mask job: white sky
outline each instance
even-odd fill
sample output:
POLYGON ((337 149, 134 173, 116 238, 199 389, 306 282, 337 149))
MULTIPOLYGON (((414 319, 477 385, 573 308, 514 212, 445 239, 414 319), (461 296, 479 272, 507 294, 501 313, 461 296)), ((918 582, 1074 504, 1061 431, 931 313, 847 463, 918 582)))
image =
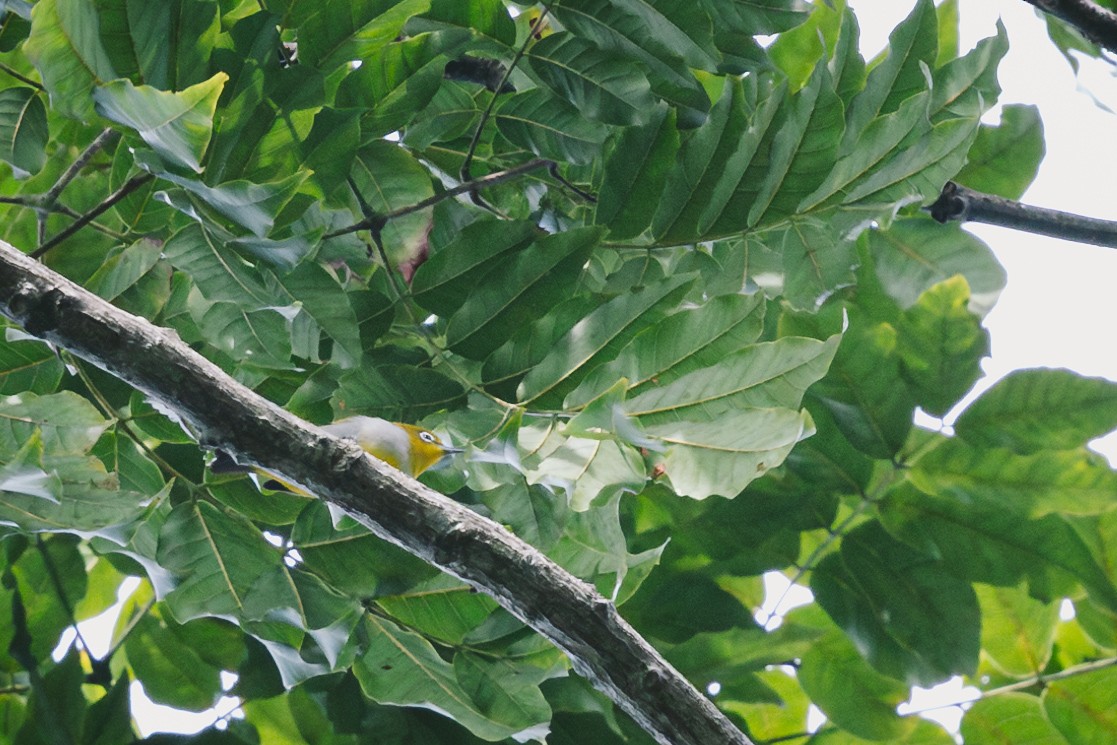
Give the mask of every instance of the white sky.
MULTIPOLYGON (((993 34, 998 16, 1007 27, 1010 49, 1000 67, 1001 103, 1037 104, 1044 122, 1047 152, 1035 181, 1021 202, 1108 219, 1116 219, 1113 196, 1117 182, 1117 149, 1112 146, 1117 116, 1096 106, 1090 93, 1117 109, 1117 83, 1111 65, 1095 60, 1081 60, 1081 78, 1088 93, 1082 91, 1069 65, 1047 38, 1045 24, 1024 0, 961 0, 961 48, 966 51, 979 39, 993 34)), ((1117 380, 1117 348, 1112 324, 1117 317, 1117 250, 1074 243, 971 222, 967 227, 991 246, 1008 273, 1008 286, 986 321, 992 339, 992 357, 983 364, 988 376, 977 384, 980 391, 1011 370, 1027 367, 1064 367, 1083 374, 1117 380)), ((889 31, 909 12, 913 3, 893 0, 850 0, 862 28, 862 48, 868 59, 886 44, 889 31)), ((1117 437, 1109 436, 1094 446, 1117 462, 1117 437)))
MULTIPOLYGON (((1086 375, 1117 379, 1117 355, 1112 324, 1117 315, 1117 251, 1025 234, 997 227, 971 224, 968 228, 988 242, 1008 272, 1008 287, 985 321, 992 338, 992 357, 985 362, 987 377, 977 384, 979 391, 1013 369, 1038 366, 1065 367, 1086 375)), ((962 50, 970 49, 977 40, 994 33, 998 16, 1007 26, 1011 48, 1000 69, 1001 103, 1038 104, 1046 129, 1047 153, 1036 181, 1022 200, 1032 204, 1115 220, 1112 195, 1117 192, 1117 149, 1111 145, 1117 117, 1098 108, 1088 94, 1080 91, 1074 73, 1048 40, 1043 23, 1023 0, 961 0, 962 50)), ((861 26, 863 53, 869 59, 886 44, 888 32, 911 10, 912 0, 850 0, 861 26)), ((133 707, 144 734, 159 730, 193 732, 210 724, 236 702, 226 698, 214 713, 188 714, 151 705, 137 685, 133 691, 133 707)), ((1107 64, 1084 60, 1082 77, 1091 93, 1117 109, 1117 82, 1107 64)), ((931 697, 916 698, 916 708, 968 698, 957 681, 931 697)), ((779 574, 768 577, 770 601, 782 594, 787 581, 779 574)), ((1117 462, 1117 437, 1110 436, 1096 446, 1117 462)), ((805 590, 786 597, 780 611, 810 599, 805 590)), ((956 731, 960 710, 943 711, 945 722, 956 731)))

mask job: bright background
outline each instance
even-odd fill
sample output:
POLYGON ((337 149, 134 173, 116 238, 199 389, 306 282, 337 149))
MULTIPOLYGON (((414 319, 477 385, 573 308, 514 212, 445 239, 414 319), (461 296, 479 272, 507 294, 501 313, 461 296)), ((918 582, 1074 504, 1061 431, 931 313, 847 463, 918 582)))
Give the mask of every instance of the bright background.
MULTIPOLYGON (((1078 77, 1046 37, 1045 24, 1023 0, 961 0, 961 47, 964 52, 980 39, 993 34, 998 16, 1006 26, 1011 47, 1000 67, 1001 102, 1038 105, 1046 131, 1047 153, 1036 180, 1022 202, 1115 220, 1113 195, 1117 193, 1117 148, 1112 145, 1117 116, 1097 106, 1095 97, 1117 108, 1117 80, 1109 63, 1084 59, 1078 77)), ((1117 380, 1117 337, 1111 325, 1117 317, 1117 252, 973 223, 968 228, 990 245, 1008 272, 1008 286, 985 322, 992 339, 992 356, 983 363, 986 376, 978 384, 971 398, 1014 369, 1040 366, 1068 368, 1082 374, 1117 380)), ((224 698, 214 710, 192 715, 152 704, 134 683, 132 705, 143 735, 154 731, 195 732, 229 716, 238 702, 224 698)), ((894 0, 850 0, 861 26, 863 55, 869 60, 885 46, 889 32, 910 12, 913 3, 894 0)), ((929 692, 918 692, 904 710, 924 711, 956 732, 962 709, 954 705, 977 695, 956 679, 929 692)), ((757 618, 774 626, 788 609, 811 599, 804 588, 787 588, 787 579, 774 572, 765 578, 769 599, 757 618)), ((80 626, 94 656, 104 655, 119 606, 80 626)), ((1117 464, 1116 434, 1095 442, 1095 447, 1117 464)), ((926 417, 921 423, 935 428, 944 424, 926 417)), ((59 649, 63 653, 74 637, 71 631, 59 649)), ((817 726, 822 717, 816 712, 811 721, 817 726)), ((953 413, 945 418, 946 427, 953 421, 953 413)), ((988 121, 1000 118, 996 108, 988 121)), ((128 582, 123 597, 135 586, 128 582)))
MULTIPOLYGON (((1003 92, 999 103, 1037 104, 1044 124, 1047 152, 1035 181, 1021 202, 1107 219, 1116 219, 1114 195, 1117 191, 1117 148, 1113 147, 1117 116, 1100 108, 1094 97, 1117 110, 1117 68, 1099 60, 1081 59, 1079 78, 1047 37, 1045 23, 1024 0, 960 0, 962 51, 994 32, 998 16, 1007 28, 1010 50, 998 69, 1003 92)), ((1014 369, 1039 366, 1068 368, 1082 374, 1117 379, 1117 337, 1111 324, 1117 316, 1117 251, 1018 232, 994 226, 971 223, 966 227, 989 244, 1009 274, 1007 288, 985 322, 992 339, 992 355, 983 365, 986 374, 971 397, 1014 369)), ((910 12, 912 3, 893 0, 850 0, 861 26, 863 52, 868 59, 886 45, 888 33, 910 12)), ((1094 445, 1117 464, 1117 437, 1110 436, 1094 445)), ((991 112, 991 122, 999 118, 999 107, 991 112)))

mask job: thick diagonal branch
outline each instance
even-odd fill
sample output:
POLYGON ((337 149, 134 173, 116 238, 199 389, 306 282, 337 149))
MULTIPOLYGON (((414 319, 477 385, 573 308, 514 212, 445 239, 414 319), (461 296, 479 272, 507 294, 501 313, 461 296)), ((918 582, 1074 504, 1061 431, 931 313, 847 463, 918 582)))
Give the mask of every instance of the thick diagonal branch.
POLYGON ((1076 29, 1089 40, 1113 52, 1117 52, 1117 13, 1101 6, 1091 0, 1023 0, 1039 9, 1062 20, 1076 29))
POLYGON ((504 528, 364 454, 354 443, 341 441, 272 404, 240 384, 182 342, 176 334, 116 308, 0 241, 0 313, 36 336, 52 342, 97 365, 176 411, 207 445, 231 451, 241 462, 256 464, 344 508, 376 534, 493 596, 502 606, 555 643, 569 655, 573 665, 660 742, 670 745, 749 745, 751 741, 659 655, 621 616, 613 604, 504 528))
POLYGON ((969 221, 998 225, 1032 233, 1101 246, 1117 248, 1117 222, 1081 216, 1071 213, 1028 205, 1001 197, 972 190, 952 182, 947 182, 937 200, 928 209, 932 217, 940 223, 952 221, 969 221))

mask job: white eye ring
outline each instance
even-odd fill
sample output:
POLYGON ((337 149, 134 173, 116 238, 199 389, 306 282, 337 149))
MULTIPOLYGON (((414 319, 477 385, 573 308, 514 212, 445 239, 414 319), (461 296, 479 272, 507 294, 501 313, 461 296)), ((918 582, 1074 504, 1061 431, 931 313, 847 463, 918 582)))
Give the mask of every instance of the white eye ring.
POLYGON ((426 431, 419 432, 419 438, 425 442, 433 444, 437 442, 435 435, 430 432, 426 431))

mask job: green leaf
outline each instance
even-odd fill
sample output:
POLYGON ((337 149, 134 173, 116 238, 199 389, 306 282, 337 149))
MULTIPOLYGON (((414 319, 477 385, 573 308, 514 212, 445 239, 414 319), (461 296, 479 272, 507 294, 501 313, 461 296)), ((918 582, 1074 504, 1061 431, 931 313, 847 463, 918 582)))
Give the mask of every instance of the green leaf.
POLYGON ((942 563, 891 538, 876 521, 864 524, 845 536, 839 553, 826 556, 812 572, 811 589, 820 605, 857 645, 869 662, 882 673, 910 684, 929 686, 956 674, 974 674, 980 649, 980 612, 971 586, 948 572, 942 563))
POLYGON ((630 445, 610 439, 575 437, 569 437, 534 468, 527 470, 529 484, 541 484, 551 489, 564 491, 574 512, 583 512, 598 500, 609 500, 624 492, 635 493, 646 481, 646 470, 638 452, 630 445))
POLYGON ((599 191, 594 223, 609 226, 610 238, 617 240, 636 237, 650 225, 669 171, 674 164, 680 141, 674 109, 659 107, 645 126, 625 128, 605 162, 605 175, 599 191))
POLYGON ((129 80, 116 80, 97 88, 93 95, 97 113, 135 130, 143 140, 171 165, 188 168, 197 173, 202 172, 201 161, 212 135, 214 114, 218 100, 229 77, 224 72, 218 72, 206 81, 196 84, 176 93, 165 92, 148 86, 134 86, 129 80))
POLYGON ((319 500, 311 500, 299 515, 291 533, 292 541, 308 568, 331 587, 352 597, 360 598, 398 595, 438 575, 438 570, 399 548, 371 535, 367 529, 350 523, 335 528, 327 505, 319 500))
MULTIPOLYGON (((543 713, 538 704, 528 705, 525 691, 511 698, 511 706, 502 702, 498 710, 489 710, 484 701, 495 704, 493 693, 475 700, 464 686, 454 666, 444 661, 430 644, 420 635, 403 629, 389 620, 367 615, 361 625, 368 639, 368 649, 356 662, 353 671, 367 696, 381 704, 430 707, 446 713, 477 736, 490 741, 505 739, 542 723, 537 717, 543 713)), ((478 683, 469 676, 463 676, 472 688, 478 683)))
POLYGON ((439 574, 431 580, 421 583, 401 594, 377 598, 376 604, 393 618, 408 628, 418 631, 445 644, 461 645, 469 635, 499 607, 493 599, 444 574, 439 574))
POLYGON ((547 551, 549 556, 577 577, 592 581, 600 593, 618 605, 626 602, 659 562, 664 546, 659 545, 635 554, 629 552, 620 514, 621 495, 615 493, 584 511, 567 513, 550 508, 555 520, 562 525, 562 536, 558 543, 547 551))
POLYGON ((5 328, 7 340, 0 340, 0 396, 14 395, 28 392, 36 394, 45 394, 54 392, 60 383, 64 370, 64 364, 56 352, 48 344, 29 338, 22 338, 13 328, 5 328))
POLYGON ((927 88, 925 69, 933 68, 937 53, 937 22, 934 5, 930 0, 919 0, 909 15, 889 36, 888 55, 869 72, 865 87, 852 101, 848 118, 848 127, 842 149, 847 151, 873 119, 897 110, 906 99, 927 88))
POLYGON ((538 229, 530 221, 513 221, 482 218, 463 227, 452 240, 431 256, 417 271, 411 284, 412 296, 421 307, 447 318, 460 308, 485 275, 506 258, 505 254, 521 250, 538 236, 538 229))
POLYGON ((41 437, 36 435, 28 439, 25 445, 0 467, 0 492, 15 495, 43 499, 56 505, 60 503, 62 483, 56 474, 49 474, 42 469, 43 451, 41 437))
MULTIPOLYGON (((361 148, 351 174, 358 191, 375 214, 383 216, 400 209, 412 207, 434 194, 430 173, 406 150, 395 143, 377 140, 361 148)), ((393 269, 400 269, 414 262, 409 274, 404 274, 407 280, 426 254, 428 237, 432 222, 432 211, 428 209, 394 218, 381 229, 380 235, 393 269)))
POLYGON ((782 256, 784 288, 783 293, 792 307, 813 310, 836 290, 854 284, 854 269, 858 261, 854 242, 835 235, 835 227, 840 216, 813 215, 806 218, 794 218, 782 227, 757 234, 757 238, 782 256))
POLYGON ((429 10, 431 0, 324 0, 320 2, 300 2, 295 4, 296 11, 291 20, 299 29, 299 61, 327 71, 352 60, 364 58, 398 37, 408 19, 429 10))
POLYGON ((37 396, 33 394, 23 394, 0 400, 0 459, 6 460, 15 455, 36 432, 40 431, 45 452, 52 456, 81 455, 89 451, 109 424, 89 401, 73 392, 64 391, 51 395, 37 396))
POLYGON ((0 157, 16 168, 31 174, 38 173, 46 162, 46 150, 49 134, 45 107, 34 89, 23 87, 15 87, 0 91, 0 157))
POLYGON ((551 9, 564 27, 603 50, 624 59, 637 61, 646 71, 652 92, 679 108, 680 123, 689 128, 701 124, 710 105, 709 97, 695 77, 692 68, 713 72, 716 67, 716 61, 709 50, 703 49, 690 38, 686 31, 664 15, 658 8, 647 3, 626 1, 602 3, 594 0, 569 0, 551 9))
MULTIPOLYGON (((834 83, 825 64, 820 63, 806 85, 792 96, 780 113, 778 128, 773 133, 770 152, 764 153, 763 145, 741 181, 751 192, 756 176, 760 182, 748 211, 748 226, 775 221, 797 211, 797 205, 822 183, 831 169, 838 154, 838 145, 845 127, 843 104, 836 94, 834 83)), ((707 225, 717 234, 727 230, 733 219, 723 214, 721 222, 708 219, 700 222, 700 229, 705 230, 707 225)), ((737 206, 731 201, 731 211, 737 206)))
POLYGON ((1068 577, 1081 583, 1096 601, 1117 612, 1117 591, 1082 540, 1062 516, 1054 515, 1032 520, 1019 511, 979 496, 973 499, 940 493, 923 492, 908 486, 891 490, 880 507, 881 518, 888 530, 910 544, 946 563, 954 574, 972 581, 1013 587, 1026 577, 1033 596, 1049 601, 1057 599, 1070 590, 1068 577))
POLYGON ((1011 372, 995 384, 962 412, 955 425, 959 437, 979 447, 1004 447, 1025 455, 1048 450, 1062 450, 1079 448, 1117 428, 1117 384, 1105 379, 1084 377, 1070 370, 1040 368, 1011 372))
POLYGON ((39 660, 49 659, 53 649, 58 646, 61 633, 74 622, 71 610, 87 592, 87 578, 84 560, 79 550, 77 537, 69 536, 52 536, 35 543, 31 549, 24 552, 10 567, 10 572, 15 581, 26 615, 26 623, 33 636, 30 641, 32 655, 39 660))
MULTIPOLYGON (((228 635, 214 619, 198 619, 184 626, 162 617, 157 609, 139 617, 123 642, 128 662, 148 697, 154 702, 179 709, 200 712, 213 707, 223 692, 221 677, 222 667, 210 663, 198 653, 202 650, 229 650, 229 646, 222 637, 228 635)), ((229 667, 235 666, 235 657, 230 657, 227 663, 229 667)))
POLYGON ((431 34, 420 35, 386 45, 365 59, 359 69, 347 76, 338 89, 337 106, 344 108, 362 108, 361 129, 363 137, 380 136, 404 127, 430 102, 441 83, 447 58, 441 55, 445 46, 439 37, 431 34))
MULTIPOLYGON (((86 288, 107 300, 119 303, 129 290, 135 289, 155 300, 151 308, 152 312, 149 317, 156 315, 169 294, 169 276, 154 271, 162 256, 163 245, 149 239, 141 239, 119 252, 108 258, 85 283, 86 288), (150 275, 157 281, 163 280, 168 292, 161 294, 140 282, 150 275)), ((167 265, 163 263, 163 269, 169 271, 167 265)))
POLYGON ((262 238, 270 233, 279 214, 290 202, 309 175, 309 171, 302 169, 284 178, 264 183, 255 183, 245 180, 228 181, 214 186, 164 170, 162 165, 141 153, 136 153, 137 164, 160 178, 180 187, 198 199, 185 204, 172 198, 170 202, 176 209, 192 217, 197 215, 199 206, 206 210, 211 210, 248 230, 257 237, 262 238))
MULTIPOLYGON (((157 561, 177 578, 177 584, 164 600, 177 621, 182 624, 192 619, 207 616, 239 618, 243 616, 245 599, 256 583, 269 573, 283 566, 281 556, 252 524, 242 518, 228 515, 206 502, 186 502, 174 507, 159 532, 157 561)), ((273 606, 282 606, 287 598, 281 596, 274 598, 273 606)))
POLYGON ((526 654, 496 660, 487 654, 474 653, 466 650, 455 655, 453 660, 454 672, 460 684, 491 720, 501 723, 510 729, 520 728, 514 737, 524 740, 528 737, 549 734, 551 708, 538 687, 539 683, 550 677, 567 674, 560 652, 544 647, 544 651, 534 659, 526 654))
POLYGON ((85 674, 82 665, 82 656, 79 650, 71 648, 61 661, 53 666, 42 675, 42 682, 30 690, 25 718, 12 740, 17 743, 66 742, 80 742, 80 736, 87 713, 88 703, 82 691, 85 674))
POLYGON ((117 478, 121 487, 128 491, 141 494, 153 495, 158 493, 165 487, 165 482, 158 467, 138 445, 127 435, 117 432, 107 432, 99 441, 92 451, 117 478))
POLYGON ((797 408, 807 387, 825 375, 840 341, 836 336, 825 342, 797 337, 793 337, 752 345, 707 367, 696 369, 665 385, 648 388, 630 399, 624 409, 647 425, 668 425, 680 419, 715 423, 725 415, 753 408, 760 409, 772 407, 797 408))
POLYGON ((181 424, 168 418, 167 410, 161 407, 157 410, 142 393, 135 391, 131 395, 129 402, 129 414, 128 421, 136 426, 145 434, 156 439, 165 444, 191 444, 196 442, 185 430, 181 424))
POLYGON ((724 589, 708 574, 696 571, 671 572, 664 566, 653 573, 636 594, 624 607, 625 615, 647 634, 672 643, 682 643, 701 633, 722 632, 738 627, 749 627, 754 624, 747 610, 740 601, 724 589))
POLYGON ((1084 745, 1103 745, 1111 739, 1113 732, 1117 731, 1117 669, 1111 667, 1052 682, 1043 693, 1043 710, 1049 720, 1068 742, 1084 745))
POLYGON ((353 111, 341 111, 331 108, 323 108, 315 114, 313 127, 301 144, 305 159, 305 165, 313 171, 312 181, 318 186, 323 197, 331 195, 345 180, 349 173, 359 145, 361 128, 357 113, 353 111))
POLYGON ((215 302, 228 302, 250 309, 259 309, 274 304, 274 299, 267 290, 263 275, 213 234, 199 224, 191 224, 176 233, 168 240, 163 249, 166 258, 178 269, 186 273, 206 299, 215 302))
POLYGON ((654 107, 649 84, 638 68, 629 64, 623 59, 602 51, 577 36, 567 32, 557 32, 544 37, 530 47, 527 57, 530 70, 556 95, 570 103, 585 117, 607 124, 629 126, 643 123, 647 118, 647 112, 654 107))
POLYGON ((970 293, 965 278, 959 275, 935 286, 924 293, 916 304, 904 312, 899 324, 899 353, 902 363, 902 371, 918 404, 932 416, 943 416, 957 403, 981 376, 981 360, 989 354, 989 334, 981 325, 980 319, 967 309, 970 293))
POLYGON ((957 182, 977 191, 999 195, 1009 199, 1019 199, 1033 180, 1045 153, 1044 132, 1038 109, 1034 106, 1022 105, 1005 105, 1002 110, 1001 121, 997 126, 982 124, 968 157, 968 162, 955 178, 957 182))
POLYGON ((446 330, 447 342, 451 349, 465 356, 478 359, 485 357, 499 346, 519 328, 528 324, 534 315, 532 309, 549 308, 572 293, 572 282, 579 275, 586 260, 601 235, 600 229, 582 228, 544 237, 517 253, 506 265, 493 270, 477 287, 463 306, 451 316, 446 330))
POLYGON ((516 144, 542 157, 574 164, 586 164, 598 156, 609 131, 603 125, 583 118, 574 107, 543 89, 533 89, 511 95, 496 109, 495 118, 500 133, 516 144))
POLYGON ((464 136, 475 128, 481 112, 468 84, 445 80, 435 93, 427 107, 416 116, 404 131, 403 138, 404 143, 418 150, 426 150, 432 143, 450 141, 464 136))
POLYGON ((965 713, 961 722, 961 733, 966 743, 976 745, 996 745, 1000 743, 1028 743, 1032 745, 1066 745, 1067 741, 1044 714, 1039 698, 1024 693, 1009 692, 1002 695, 983 698, 975 702, 965 713))
MULTIPOLYGON (((272 294, 277 304, 281 301, 297 307, 316 326, 335 342, 331 358, 339 367, 348 368, 355 366, 362 360, 364 353, 356 315, 348 296, 335 275, 315 262, 305 261, 278 279, 277 286, 272 294)), ((318 350, 314 348, 312 358, 316 358, 318 350)), ((313 337, 317 339, 318 334, 314 333, 313 337)))
POLYGON ((749 483, 782 463, 796 443, 814 433, 814 426, 808 412, 781 408, 750 408, 739 411, 727 411, 713 421, 682 421, 645 424, 647 436, 663 441, 665 448, 662 458, 663 469, 678 495, 704 499, 715 494, 731 498, 740 493, 749 483))
POLYGON ((932 493, 954 493, 982 499, 1035 516, 1056 512, 1075 514, 1098 514, 1115 508, 1113 496, 1117 491, 1117 474, 1102 457, 1082 449, 1061 451, 1043 450, 1027 455, 1019 455, 1006 449, 974 447, 960 438, 950 438, 920 457, 910 472, 911 479, 919 488, 932 493))
POLYGON ((982 616, 982 650, 1002 674, 1020 678, 1042 674, 1051 657, 1056 625, 1059 621, 1059 602, 1042 603, 1028 596, 1018 588, 977 585, 975 589, 980 603, 982 616))
POLYGON ((761 331, 765 306, 761 295, 748 296, 735 294, 715 298, 698 307, 677 312, 641 332, 618 353, 616 359, 597 368, 565 399, 564 408, 571 409, 582 407, 621 378, 629 380, 629 396, 636 395, 657 386, 666 386, 689 372, 712 366, 756 341, 761 331))
POLYGON ((833 633, 811 644, 802 657, 797 676, 805 691, 831 722, 854 735, 871 740, 895 741, 905 729, 904 721, 896 714, 896 707, 910 696, 909 688, 899 681, 882 675, 867 664, 849 639, 838 633, 833 633))
POLYGON ((374 365, 366 364, 343 375, 331 399, 332 408, 340 415, 362 414, 396 420, 415 421, 433 412, 454 407, 465 399, 465 391, 461 384, 436 370, 405 365, 374 365))
POLYGON ((101 14, 101 33, 119 76, 131 77, 159 90, 180 91, 209 77, 209 61, 213 55, 220 29, 219 8, 204 0, 171 0, 155 4, 126 0, 124 12, 112 13, 108 7, 101 14), (121 25, 117 29, 113 23, 118 19, 121 25))
POLYGON ((707 120, 682 146, 675 167, 669 176, 652 223, 652 233, 658 241, 673 242, 692 240, 709 233, 718 219, 733 234, 748 226, 749 211, 764 180, 762 165, 755 165, 758 159, 765 161, 772 134, 771 125, 786 98, 786 87, 775 83, 771 76, 751 76, 744 81, 737 79, 727 80, 720 97, 707 120))
POLYGON ((291 358, 293 353, 291 328, 287 317, 274 308, 266 308, 259 310, 248 310, 231 302, 219 302, 210 304, 201 304, 191 308, 191 312, 203 337, 215 348, 227 354, 237 362, 268 369, 282 370, 294 368, 291 358))
POLYGON ((44 0, 35 4, 32 13, 32 32, 23 47, 27 57, 38 69, 50 96, 52 109, 61 115, 80 120, 92 120, 94 113, 92 94, 94 87, 118 77, 97 32, 100 24, 97 7, 82 0, 44 0))
POLYGON ((509 46, 515 43, 516 31, 514 22, 505 5, 499 0, 474 0, 468 3, 462 3, 457 0, 431 0, 430 9, 418 19, 413 19, 409 27, 430 22, 439 25, 443 24, 478 32, 509 46))
POLYGON ((968 54, 951 61, 933 72, 933 97, 930 112, 935 123, 954 117, 969 118, 979 116, 996 102, 1001 91, 997 78, 997 66, 1008 50, 1008 40, 1006 31, 1002 23, 997 21, 997 35, 981 40, 968 54))
POLYGON ((886 291, 903 307, 911 307, 927 289, 957 274, 965 276, 971 291, 970 308, 983 316, 997 300, 1006 283, 1005 271, 985 242, 956 225, 940 225, 927 218, 907 218, 895 221, 887 230, 869 230, 864 235, 878 276, 886 291))
POLYGON ((900 363, 896 329, 888 323, 872 325, 855 318, 846 332, 829 374, 811 390, 811 395, 829 411, 842 434, 859 450, 875 458, 891 458, 904 444, 911 429, 915 402, 900 376, 900 363))
POLYGON ((626 293, 603 304, 573 326, 523 380, 518 390, 520 400, 533 401, 543 407, 558 406, 567 392, 571 391, 588 371, 609 360, 640 331, 656 323, 678 304, 694 282, 694 277, 684 275, 626 293))

